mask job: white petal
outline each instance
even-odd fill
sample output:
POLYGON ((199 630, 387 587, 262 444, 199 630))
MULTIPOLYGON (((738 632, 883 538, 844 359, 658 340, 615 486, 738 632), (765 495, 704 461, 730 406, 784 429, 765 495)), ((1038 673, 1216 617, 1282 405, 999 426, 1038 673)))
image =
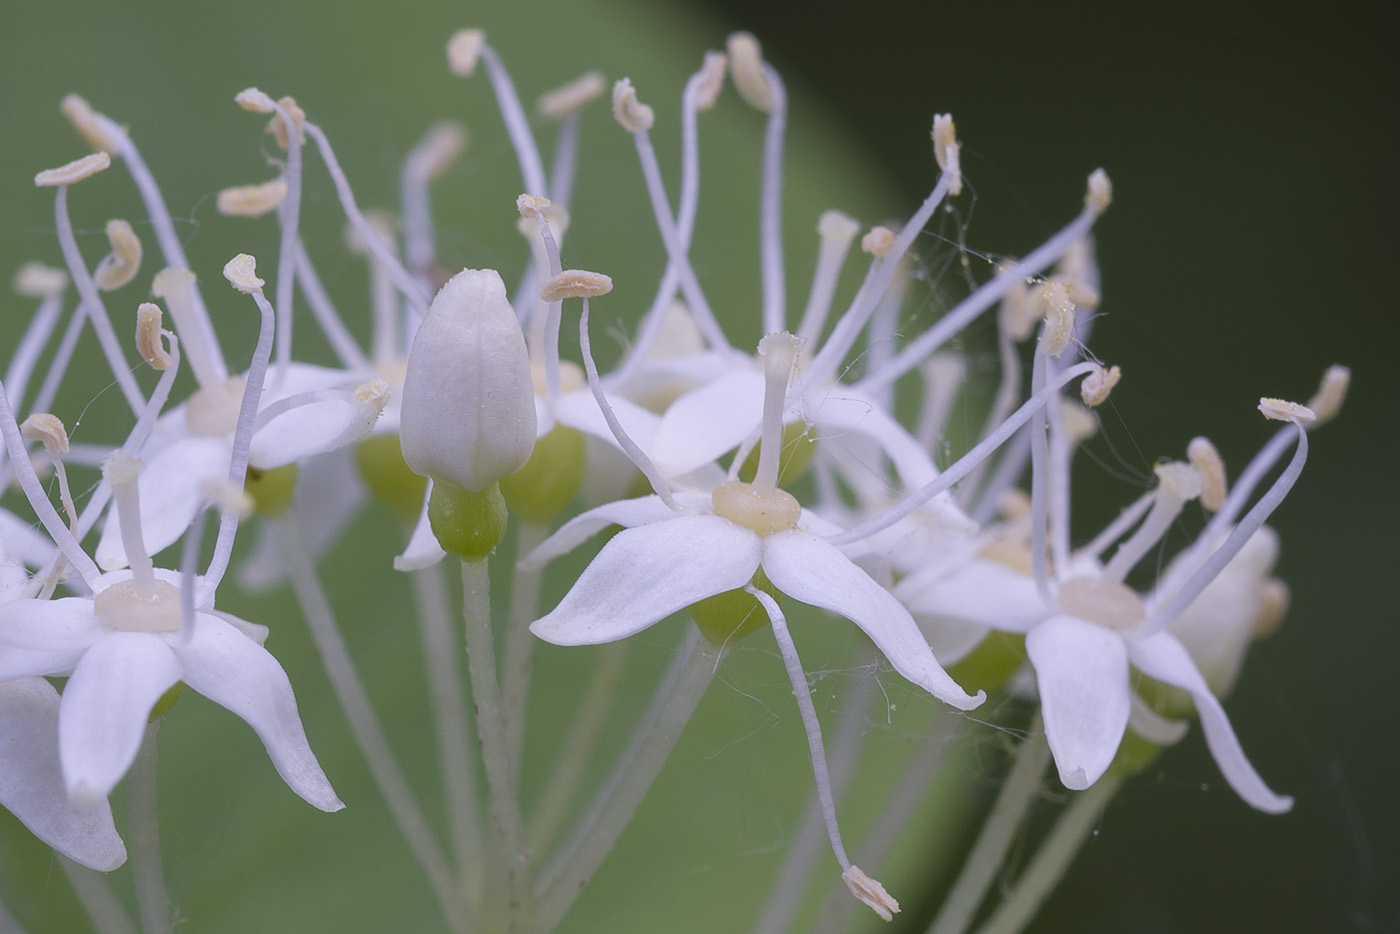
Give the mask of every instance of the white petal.
POLYGON ((234 627, 210 615, 200 614, 188 643, 175 642, 174 647, 184 668, 183 679, 189 687, 239 716, 252 727, 262 741, 275 768, 294 792, 324 812, 344 808, 308 745, 288 676, 273 656, 234 627))
POLYGON ((943 577, 927 581, 914 574, 904 579, 893 591, 916 616, 944 617, 1014 632, 1025 632, 1047 616, 1046 606, 1032 578, 995 561, 974 560, 943 577))
POLYGON ((1121 636, 1108 629, 1074 617, 1059 615, 1033 628, 1027 636, 1026 649, 1035 671, 1048 741, 1064 786, 1081 791, 1096 782, 1112 762, 1123 737, 1130 711, 1127 650, 1121 636))
POLYGON ((77 597, 52 600, 24 599, 0 604, 0 681, 20 677, 42 675, 65 675, 71 672, 91 645, 109 631, 94 617, 92 599, 77 597))
MULTIPOLYGON (((616 439, 590 389, 561 394, 554 409, 554 415, 560 422, 616 446, 616 439)), ((661 420, 659 416, 622 397, 609 397, 608 402, 627 435, 644 451, 651 448, 661 420)))
POLYGON ((147 633, 109 632, 88 650, 67 682, 62 695, 59 746, 65 781, 71 798, 78 804, 94 804, 106 796, 127 772, 140 746, 151 710, 162 695, 181 679, 180 663, 161 637, 147 633))
POLYGON ((900 675, 952 706, 966 710, 979 706, 985 699, 984 691, 970 697, 941 667, 907 609, 834 546, 798 528, 766 537, 762 568, 777 589, 795 599, 848 618, 867 634, 900 675))
POLYGON ((1189 729, 1189 724, 1184 721, 1168 719, 1160 715, 1143 701, 1134 691, 1130 696, 1131 707, 1128 725, 1135 733, 1152 743, 1159 746, 1173 745, 1181 740, 1189 729))
POLYGON ((700 600, 747 584, 758 569, 762 546, 756 533, 716 516, 687 516, 624 530, 607 543, 552 612, 531 625, 532 632, 545 641, 561 645, 599 644, 625 638, 700 600))
POLYGON ((1146 639, 1129 643, 1132 664, 1148 676, 1188 691, 1192 695, 1209 748, 1227 782, 1251 806, 1269 813, 1284 813, 1292 808, 1293 798, 1272 793, 1247 759, 1225 712, 1181 643, 1168 633, 1158 633, 1146 639))
POLYGON ((714 460, 746 439, 757 429, 761 421, 764 390, 764 375, 756 370, 746 369, 733 372, 677 399, 667 410, 658 428, 649 453, 666 475, 683 474, 714 460))
POLYGON ((40 840, 69 858, 90 868, 107 873, 126 861, 126 850, 114 827, 110 806, 105 798, 88 809, 71 804, 65 789, 58 755, 58 731, 60 699, 57 691, 43 678, 24 678, 0 683, 0 804, 16 815, 40 840))
MULTIPOLYGON (((200 486, 208 479, 227 479, 231 454, 231 441, 226 437, 186 437, 147 459, 138 481, 143 536, 148 553, 154 555, 173 543, 188 529, 204 499, 200 486)), ((116 510, 112 508, 108 514, 94 557, 100 568, 111 571, 128 564, 119 529, 116 510)))
POLYGON ((537 569, 558 557, 571 551, 609 526, 616 525, 631 528, 677 518, 677 514, 657 496, 653 495, 634 499, 619 500, 587 511, 570 520, 527 555, 520 559, 519 566, 526 569, 537 569))
POLYGON ((432 489, 432 480, 428 479, 423 505, 419 516, 404 552, 393 559, 393 566, 396 570, 404 572, 417 570, 431 566, 442 560, 446 555, 431 528, 428 512, 428 504, 432 489))
POLYGON ((277 416, 257 429, 251 441, 249 459, 250 466, 264 470, 274 469, 341 448, 368 436, 379 416, 382 407, 377 403, 361 399, 350 389, 341 392, 329 393, 323 398, 297 406, 277 416))
MULTIPOLYGON (((366 492, 350 448, 344 448, 310 459, 301 465, 292 507, 301 540, 315 561, 334 544, 350 519, 356 514, 366 498, 366 492)), ((268 590, 286 579, 287 567, 272 523, 259 523, 258 539, 252 553, 239 569, 239 582, 251 590, 268 590)))

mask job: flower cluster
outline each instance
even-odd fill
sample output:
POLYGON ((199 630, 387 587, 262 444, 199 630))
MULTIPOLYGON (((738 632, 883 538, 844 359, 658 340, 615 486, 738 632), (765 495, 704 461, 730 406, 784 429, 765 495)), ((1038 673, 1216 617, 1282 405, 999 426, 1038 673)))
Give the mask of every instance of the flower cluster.
MULTIPOLYGON (((612 117, 633 140, 666 265, 617 366, 600 372, 590 341, 589 307, 612 290, 609 276, 562 266, 569 211, 580 117, 606 85, 593 74, 541 99, 540 114, 560 127, 550 174, 509 74, 481 31, 466 30, 448 43, 449 67, 464 79, 486 69, 521 170, 523 193, 511 192, 524 242, 514 294, 496 269, 441 274, 428 190, 465 145, 459 128, 436 127, 406 159, 398 227, 361 211, 325 133, 293 99, 246 89, 237 104, 267 118, 281 155, 275 180, 222 191, 218 208, 229 217, 276 216, 272 290, 250 255, 234 257, 222 274, 260 316, 249 370, 234 375, 158 188, 127 129, 70 95, 62 111, 96 152, 35 178, 55 193, 55 224, 67 272, 27 266, 16 286, 40 304, 11 358, 0 396, 0 482, 18 481, 33 519, 0 511, 0 801, 40 838, 73 861, 105 872, 127 857, 107 802, 186 686, 232 711, 255 730, 287 786, 322 811, 342 807, 310 748, 285 671, 263 645, 269 630, 214 610, 241 523, 258 521, 263 535, 236 575, 249 588, 292 582, 369 765, 454 928, 500 916, 521 929, 550 930, 625 824, 724 651, 757 629, 772 631, 807 734, 818 809, 848 890, 887 921, 900 905, 846 855, 822 730, 786 613, 800 603, 850 620, 893 671, 941 703, 968 712, 999 691, 1035 700, 1062 784, 1081 791, 1141 761, 1131 750, 1177 742, 1194 713, 1225 780, 1253 808, 1278 813, 1291 807, 1251 766, 1222 706, 1251 640, 1278 624, 1287 592, 1271 573, 1279 542, 1265 523, 1302 470, 1310 430, 1339 411, 1348 373, 1336 366, 1308 406, 1264 398, 1261 413, 1286 424, 1231 485, 1210 441, 1192 440, 1185 460, 1158 463, 1155 486, 1085 544, 1071 534, 1071 466, 1121 373, 1093 356, 1088 337, 1103 303, 1091 232, 1113 197, 1104 171, 1089 174, 1084 201, 1063 228, 1023 258, 1005 261, 927 326, 902 310, 921 233, 965 187, 953 119, 939 114, 931 130, 937 175, 928 198, 900 224, 868 227, 833 209, 818 222, 815 270, 799 317, 787 295, 781 210, 787 90, 748 34, 706 55, 682 93, 679 195, 673 204, 649 134, 661 119, 626 78, 612 86, 612 117), (316 580, 315 559, 366 500, 366 491, 416 525, 393 567, 418 574, 451 556, 463 564, 471 692, 488 794, 482 803, 466 753, 463 691, 446 630, 422 623, 442 652, 430 662, 458 867, 428 831, 387 746, 316 580), (695 627, 630 756, 567 843, 543 860, 517 797, 532 637, 564 647, 621 641, 681 612, 695 627), (699 120, 720 102, 726 80, 767 121, 758 210, 761 322, 721 322, 709 297, 725 285, 691 263, 699 201, 699 120), (132 365, 106 306, 142 274, 143 245, 127 221, 107 225, 112 252, 90 267, 68 220, 69 189, 117 163, 135 183, 161 258, 137 317, 136 348, 154 378, 132 365), (356 247, 371 265, 373 333, 362 342, 326 295, 299 230, 308 139, 331 177, 356 247), (131 414, 100 449, 70 447, 63 423, 48 412, 88 323, 131 414), (521 543, 503 667, 494 661, 487 565, 514 523, 521 543), (613 533, 546 613, 537 602, 550 563, 610 529, 613 533), (1207 512, 1201 531, 1154 580, 1138 571, 1194 500, 1207 512), (1000 375, 990 403, 981 405, 965 351, 993 315, 1000 375), (295 355, 291 335, 308 315, 339 359, 331 367, 295 355), (983 427, 947 459, 946 416, 956 406, 979 413, 983 427), (564 310, 578 300, 579 362, 561 357, 564 310), (84 500, 71 494, 67 468, 100 469, 84 500), (169 401, 183 362, 197 386, 180 404, 169 401), (209 562, 200 568, 208 510, 220 516, 209 562), (180 544, 177 569, 154 564, 180 544), (51 351, 66 306, 70 324, 51 351)), ((646 282, 658 270, 610 270, 646 282)))

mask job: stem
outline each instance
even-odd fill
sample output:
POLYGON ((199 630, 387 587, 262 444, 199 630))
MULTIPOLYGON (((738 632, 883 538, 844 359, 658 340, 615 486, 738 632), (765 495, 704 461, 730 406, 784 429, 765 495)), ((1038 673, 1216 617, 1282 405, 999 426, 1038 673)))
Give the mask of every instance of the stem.
POLYGON ((623 671, 627 642, 622 641, 604 645, 582 701, 579 705, 565 745, 550 769, 550 782, 534 810, 527 841, 529 852, 540 852, 554 839, 560 819, 578 786, 578 782, 610 711, 623 671))
POLYGON ((489 791, 491 828, 490 837, 491 856, 486 879, 486 929, 499 925, 508 930, 520 929, 529 908, 528 860, 523 846, 524 834, 517 788, 507 753, 501 695, 497 675, 490 606, 490 586, 488 559, 462 562, 463 599, 466 651, 480 747, 489 791))
POLYGON ((470 908, 477 908, 481 879, 481 854, 483 838, 477 811, 478 792, 476 775, 468 745, 469 726, 464 701, 465 696, 445 593, 441 562, 416 571, 411 575, 424 653, 446 805, 456 860, 470 908))
POLYGON ((1109 772, 1089 788, 1076 794, 1059 818, 1034 858, 1018 880, 1013 890, 977 934, 1017 934, 1024 930, 1061 879, 1090 834, 1098 824, 1104 810, 1123 782, 1120 776, 1109 772))
MULTIPOLYGON (((527 703, 535 639, 527 626, 537 617, 542 585, 543 567, 523 569, 517 565, 513 573, 505 645, 505 662, 502 674, 502 700, 506 753, 513 781, 518 784, 527 711, 527 703)), ((518 526, 516 554, 522 556, 531 553, 548 535, 548 527, 523 522, 518 526)))
POLYGON ((1028 734, 1017 750, 1011 769, 974 845, 928 934, 961 934, 966 931, 1004 861, 1023 823, 1030 806, 1040 792, 1042 777, 1051 757, 1039 711, 1028 727, 1028 734))
POLYGON ((272 519, 300 608, 307 621, 321 659, 354 738, 389 809, 435 893, 452 930, 468 931, 468 921, 454 884, 453 875, 416 802, 395 759, 343 639, 330 606, 303 546, 294 521, 272 519))
POLYGON ((97 934, 135 934, 135 930, 120 901, 112 892, 104 874, 83 866, 56 852, 56 857, 76 895, 90 919, 97 934))
POLYGON ((147 726, 144 738, 129 774, 128 789, 128 839, 139 913, 144 934, 169 934, 172 930, 170 902, 165 884, 161 861, 156 800, 157 737, 159 725, 157 720, 147 726))
POLYGON ((636 812, 714 676, 724 650, 708 651, 698 629, 692 625, 629 743, 572 836, 542 876, 542 883, 536 888, 537 900, 536 922, 538 931, 551 930, 563 917, 588 880, 604 860, 636 812))

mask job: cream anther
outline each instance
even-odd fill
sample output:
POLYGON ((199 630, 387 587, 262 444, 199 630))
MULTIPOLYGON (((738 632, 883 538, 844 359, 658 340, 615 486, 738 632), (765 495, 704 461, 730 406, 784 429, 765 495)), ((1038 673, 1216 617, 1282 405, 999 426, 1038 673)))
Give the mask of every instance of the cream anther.
POLYGON ((34 180, 36 187, 54 187, 70 185, 103 171, 111 165, 110 157, 106 151, 90 154, 60 167, 42 171, 36 174, 34 180))
POLYGON ((555 302, 570 298, 592 298, 607 294, 612 290, 613 284, 611 279, 608 275, 581 270, 565 270, 542 283, 539 294, 541 298, 548 302, 555 302))
POLYGON ((693 100, 696 111, 703 112, 712 109, 723 86, 724 77, 728 62, 726 54, 715 51, 708 51, 705 56, 700 72, 701 77, 696 87, 693 100))
POLYGON ((955 197, 961 193, 962 179, 960 171, 960 145, 956 138, 955 126, 951 114, 941 114, 934 117, 931 134, 936 160, 940 170, 949 174, 951 178, 948 189, 949 196, 955 197))
POLYGON ((158 580, 152 583, 151 593, 144 595, 135 580, 126 580, 110 586, 96 595, 93 607, 94 614, 107 628, 118 631, 156 633, 179 631, 181 620, 180 592, 173 584, 158 580))
POLYGON ((239 518, 246 518, 252 515, 256 505, 251 495, 241 488, 230 484, 226 478, 207 478, 199 484, 200 493, 221 512, 231 514, 239 518))
POLYGON ((901 911, 898 902, 891 896, 878 881, 868 876, 852 863, 843 870, 842 879, 856 898, 869 907, 884 921, 892 921, 893 914, 901 911))
POLYGON ((1145 618, 1145 607, 1139 595, 1124 584, 1105 581, 1090 577, 1079 577, 1066 581, 1060 586, 1056 601, 1065 613, 1110 629, 1121 630, 1131 628, 1145 618))
POLYGON ((1187 451, 1189 463, 1199 472, 1201 479, 1200 503, 1206 509, 1213 512, 1219 510, 1223 504, 1227 491, 1226 475, 1223 460, 1215 446, 1206 438, 1202 436, 1193 439, 1188 445, 1187 451))
POLYGON ((1121 369, 1116 365, 1106 369, 1099 365, 1082 381, 1080 389, 1081 399, 1087 407, 1096 407, 1107 399, 1111 391, 1121 379, 1121 369))
POLYGON ((1252 627, 1251 633, 1254 639, 1266 638, 1276 632, 1287 612, 1291 596, 1288 586, 1283 581, 1276 578, 1269 578, 1262 583, 1259 592, 1260 608, 1252 627))
POLYGON ((120 449, 115 449, 103 458, 101 467, 104 480, 114 486, 126 486, 135 483, 145 464, 140 458, 125 452, 120 449))
POLYGON ((766 493, 757 492, 752 485, 741 481, 729 481, 716 487, 712 494, 712 504, 715 514, 750 529, 763 536, 795 528, 801 516, 801 507, 795 497, 783 490, 776 488, 766 493))
POLYGON ((1165 494, 1181 500, 1188 501, 1202 495, 1203 481, 1200 472, 1192 465, 1176 461, 1167 461, 1156 464, 1153 470, 1159 481, 1159 489, 1165 494))
POLYGON ((560 120, 569 114, 575 112, 604 93, 606 85, 603 75, 595 71, 591 71, 570 83, 541 96, 537 103, 537 111, 544 117, 551 120, 560 120))
POLYGON ((1085 202, 1096 214, 1100 214, 1108 207, 1112 200, 1112 184, 1106 172, 1101 168, 1096 170, 1089 176, 1085 202))
POLYGON ((654 125, 654 112, 652 108, 639 102, 629 78, 623 78, 614 85, 612 103, 614 117, 623 128, 632 133, 648 131, 654 125))
POLYGON ((468 144, 468 134, 460 124, 453 121, 441 121, 433 125, 419 143, 415 145, 406 160, 406 175, 431 181, 440 177, 452 165, 468 144))
POLYGON ((1060 416, 1067 439, 1072 444, 1077 444, 1092 437, 1098 430, 1098 421, 1088 409, 1068 399, 1061 399, 1060 416))
POLYGON ((279 177, 260 184, 230 187, 220 191, 216 202, 217 210, 225 216, 258 217, 277 209, 286 197, 287 185, 285 178, 279 177))
POLYGON ((34 413, 24 420, 20 426, 22 436, 27 440, 40 442, 50 454, 65 453, 69 450, 69 439, 64 426, 60 419, 49 413, 34 413))
POLYGON ((1045 324, 1039 343, 1039 351, 1058 358, 1068 345, 1073 333, 1075 307, 1065 286, 1057 281, 1051 280, 1038 287, 1033 301, 1043 310, 1045 324))
POLYGON ((726 44, 729 55, 730 71, 736 88, 748 104, 765 113, 771 111, 774 104, 773 92, 767 77, 764 73, 761 47, 758 41, 751 33, 737 32, 728 37, 726 44))
POLYGON ((888 253, 895 243, 895 235, 888 227, 876 226, 866 233, 861 239, 861 250, 876 257, 882 257, 888 253))
POLYGON ((252 294, 260 292, 265 284, 264 280, 256 276, 256 261, 254 257, 248 254, 238 254, 226 264, 223 270, 224 276, 235 289, 246 294, 252 294))
POLYGON ((85 99, 76 94, 66 95, 61 104, 61 111, 71 124, 95 150, 116 151, 121 149, 125 141, 125 133, 117 124, 94 110, 85 99))
POLYGON ((446 47, 449 69, 456 76, 466 78, 474 74, 481 51, 485 43, 485 31, 478 29, 464 29, 456 32, 449 39, 446 47))
POLYGON ((1350 369, 1340 365, 1333 365, 1325 372, 1317 392, 1308 402, 1308 408, 1312 409, 1315 415, 1314 427, 1331 420, 1339 413, 1349 387, 1350 369))
POLYGON ((839 210, 827 210, 819 218, 816 230, 821 238, 850 242, 860 230, 858 222, 839 210))
POLYGON ((1312 422, 1316 419, 1315 413, 1306 406, 1280 399, 1264 397, 1260 399, 1258 409, 1268 420, 1289 421, 1304 424, 1312 422))
MULTIPOLYGON (((305 143, 304 125, 306 121, 304 112, 292 97, 284 96, 276 103, 296 127, 298 143, 305 143)), ((285 150, 288 146, 288 135, 286 126, 281 114, 277 114, 269 122, 266 131, 273 135, 279 147, 285 150)))
POLYGON ((246 111, 263 114, 270 114, 275 112, 276 105, 273 99, 268 95, 255 87, 250 87, 235 95, 235 102, 246 111))
POLYGON ((13 287, 17 294, 26 297, 38 298, 59 293, 67 286, 68 278, 64 271, 32 260, 24 264, 17 272, 13 281, 13 287))
POLYGON ((165 371, 173 362, 173 358, 166 350, 161 340, 162 330, 162 310, 154 303, 142 303, 137 310, 136 343, 138 351, 149 366, 158 371, 165 371))
POLYGON ((552 202, 546 197, 525 193, 518 196, 516 202, 517 210, 523 218, 532 219, 537 219, 552 206, 552 202))
POLYGON ((112 291, 129 283, 139 270, 142 258, 142 245, 129 222, 121 219, 110 219, 104 229, 113 251, 100 261, 94 273, 94 280, 102 291, 112 291))

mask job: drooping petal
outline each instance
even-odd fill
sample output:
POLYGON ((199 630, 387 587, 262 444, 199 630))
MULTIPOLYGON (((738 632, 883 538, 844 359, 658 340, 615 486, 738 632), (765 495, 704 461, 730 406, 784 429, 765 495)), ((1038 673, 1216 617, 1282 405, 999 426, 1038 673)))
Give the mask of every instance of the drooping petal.
POLYGON ((764 375, 756 369, 744 369, 733 372, 677 399, 667 410, 658 428, 649 452, 659 468, 667 475, 683 474, 713 460, 739 444, 756 431, 761 421, 764 392, 764 375))
POLYGON ((187 643, 175 642, 174 647, 184 670, 183 679, 189 687, 239 716, 253 728, 263 743, 275 768, 294 792, 319 809, 330 812, 344 807, 314 756, 302 726, 291 684, 283 668, 270 653, 232 626, 211 615, 198 614, 194 632, 187 643))
POLYGON ((986 699, 983 691, 972 697, 953 681, 936 659, 909 612, 894 597, 832 545, 798 528, 766 537, 762 568, 775 587, 794 599, 848 618, 866 634, 902 676, 957 709, 974 709, 986 699))
POLYGON ((1164 746, 1173 745, 1181 740, 1189 730, 1189 724, 1184 721, 1169 719, 1162 716, 1154 710, 1135 692, 1130 692, 1131 707, 1128 726, 1137 734, 1155 745, 1164 746))
POLYGON ((1269 789, 1247 759, 1224 710, 1182 644, 1169 633, 1161 632, 1144 639, 1129 641, 1129 656, 1133 665, 1148 676, 1188 691, 1192 695, 1209 748, 1217 764, 1230 786, 1251 806, 1268 813, 1282 813, 1292 809, 1292 797, 1275 794, 1269 789))
POLYGON ((142 741, 151 710, 162 695, 181 679, 180 663, 162 637, 146 633, 112 631, 92 645, 75 668, 64 689, 61 701, 59 744, 63 773, 70 797, 80 805, 98 803, 116 786, 133 762, 142 741))
POLYGON ((1063 784, 1072 790, 1083 790, 1098 780, 1113 761, 1123 736, 1130 713, 1128 657, 1122 636, 1100 625, 1060 614, 1033 628, 1026 637, 1026 648, 1036 674, 1047 738, 1063 784))
POLYGON ((746 585, 758 569, 763 544, 755 532, 716 516, 685 516, 621 531, 602 549, 551 613, 531 624, 531 630, 543 640, 560 645, 598 644, 623 639, 702 599, 746 585))
POLYGON ((93 601, 86 598, 67 598, 48 600, 27 598, 0 604, 0 681, 20 677, 40 675, 65 675, 71 672, 91 645, 108 632, 92 613, 93 601))
POLYGON ((297 406, 274 417, 257 428, 251 440, 249 464, 258 469, 269 470, 342 448, 367 436, 374 426, 382 409, 382 402, 376 397, 362 396, 350 387, 337 392, 325 392, 324 396, 297 406))
POLYGON ((428 510, 429 499, 431 495, 433 481, 429 479, 418 521, 416 523, 404 552, 393 559, 393 565, 396 570, 404 572, 418 570, 434 565, 443 559, 446 555, 431 528, 428 510))
POLYGON ((568 521, 529 554, 519 560, 521 568, 536 569, 573 550, 595 535, 613 524, 631 528, 677 518, 677 514, 656 495, 616 501, 584 512, 568 521))
POLYGON ((73 804, 66 793, 58 752, 59 694, 45 679, 36 677, 0 682, 0 804, 17 816, 40 840, 69 858, 92 869, 105 872, 113 870, 126 861, 126 850, 114 826, 110 806, 105 797, 88 809, 73 804))

